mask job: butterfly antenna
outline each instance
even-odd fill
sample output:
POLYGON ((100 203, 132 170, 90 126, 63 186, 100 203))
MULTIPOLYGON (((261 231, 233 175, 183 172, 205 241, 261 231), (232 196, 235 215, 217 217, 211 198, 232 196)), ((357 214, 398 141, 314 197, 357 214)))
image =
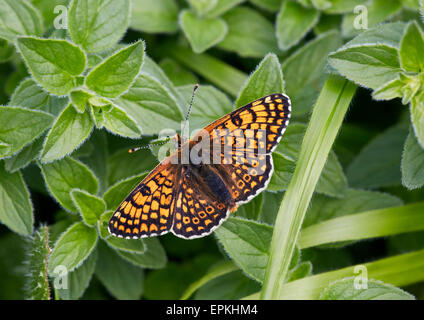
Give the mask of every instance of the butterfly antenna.
POLYGON ((181 135, 184 135, 184 131, 191 111, 194 100, 195 94, 198 88, 199 88, 199 84, 197 83, 196 83, 193 89, 193 91, 190 103, 188 109, 185 119, 184 125, 181 132, 181 135))
POLYGON ((167 136, 165 141, 163 141, 156 143, 150 143, 144 146, 133 148, 129 149, 128 151, 129 153, 133 153, 140 150, 145 149, 147 149, 153 146, 160 146, 166 144, 172 138, 169 136, 167 136))

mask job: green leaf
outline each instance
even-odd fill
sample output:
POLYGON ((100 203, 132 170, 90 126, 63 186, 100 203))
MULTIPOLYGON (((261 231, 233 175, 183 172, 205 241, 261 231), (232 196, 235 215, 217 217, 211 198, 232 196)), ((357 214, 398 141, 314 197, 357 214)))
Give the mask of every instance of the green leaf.
POLYGON ((402 97, 402 90, 404 85, 400 78, 397 78, 384 84, 380 87, 373 91, 372 95, 373 99, 378 100, 390 100, 398 97, 402 97))
POLYGON ((30 110, 17 107, 4 107, 0 106, 0 143, 5 146, 2 150, 0 147, 0 158, 11 156, 28 144, 34 141, 38 137, 51 125, 53 118, 50 114, 40 111, 30 110))
POLYGON ((233 300, 240 299, 245 296, 257 291, 260 289, 260 285, 258 282, 248 278, 240 271, 234 271, 211 280, 198 290, 194 297, 195 300, 233 300))
POLYGON ((84 113, 84 111, 85 111, 90 98, 92 97, 92 94, 88 93, 87 91, 81 90, 76 90, 71 92, 69 96, 72 104, 75 109, 78 113, 84 113))
POLYGON ((15 90, 12 96, 10 101, 10 105, 23 107, 29 109, 34 109, 47 112, 51 114, 56 116, 67 106, 69 101, 68 97, 59 97, 51 95, 40 87, 33 79, 29 78, 24 80, 23 80, 15 90))
POLYGON ((250 0, 250 2, 257 6, 270 11, 274 12, 278 11, 281 7, 281 4, 283 0, 250 0))
POLYGON ((178 28, 178 7, 175 0, 159 0, 155 1, 145 0, 138 0, 132 2, 132 15, 130 27, 133 29, 144 32, 152 33, 175 32, 178 28))
POLYGON ((83 190, 77 189, 71 189, 70 196, 76 208, 77 208, 83 219, 83 222, 88 226, 95 226, 100 218, 101 214, 105 212, 106 208, 106 204, 102 199, 95 196, 83 190))
POLYGON ((97 250, 94 250, 82 264, 72 271, 68 273, 67 278, 67 288, 57 289, 58 294, 61 299, 66 300, 76 300, 80 298, 84 293, 88 287, 95 270, 97 263, 97 250))
POLYGON ((200 53, 212 47, 223 40, 228 31, 228 28, 225 22, 219 18, 199 18, 192 12, 188 10, 183 10, 179 16, 179 23, 192 48, 195 53, 200 53))
MULTIPOLYGON (((212 86, 202 84, 196 92, 192 108, 188 125, 191 133, 194 130, 202 128, 223 116, 231 112, 233 109, 232 103, 224 93, 212 86)), ((193 86, 188 85, 183 87, 179 87, 178 90, 185 99, 187 106, 190 102, 193 91, 193 86)))
POLYGON ((204 16, 217 5, 218 1, 219 0, 188 0, 188 2, 193 10, 196 12, 197 16, 202 17, 204 16))
POLYGON ((283 155, 275 151, 272 156, 273 158, 274 171, 270 181, 267 188, 268 191, 278 191, 285 190, 289 183, 294 171, 295 165, 294 161, 283 155))
POLYGON ((177 62, 173 59, 165 58, 161 60, 159 65, 163 70, 175 86, 183 86, 188 84, 192 85, 198 82, 198 78, 191 72, 182 66, 177 62))
POLYGON ((60 159, 69 154, 79 147, 89 136, 93 128, 93 124, 88 112, 82 113, 78 113, 70 103, 57 118, 46 138, 41 156, 41 161, 45 163, 60 159))
POLYGON ((397 49, 383 44, 368 44, 370 45, 350 46, 345 47, 329 55, 329 62, 337 71, 350 80, 363 86, 370 88, 375 89, 392 80, 398 77, 400 68, 397 49))
POLYGON ((145 268, 154 269, 158 269, 162 268, 166 265, 167 261, 166 253, 159 241, 155 236, 151 238, 147 238, 143 240, 146 249, 143 254, 139 254, 131 253, 124 251, 118 251, 118 254, 125 259, 130 262, 137 266, 145 268))
POLYGON ((286 93, 290 96, 292 103, 292 109, 293 115, 297 115, 304 114, 310 111, 327 76, 325 72, 325 68, 327 64, 327 55, 341 46, 341 39, 339 33, 335 31, 330 31, 320 35, 300 48, 284 61, 282 65, 282 69, 284 76, 286 93))
POLYGON ((26 290, 27 299, 32 300, 50 300, 50 291, 47 270, 47 261, 50 252, 48 226, 43 226, 33 234, 29 240, 29 246, 27 252, 27 264, 28 266, 26 284, 26 290))
POLYGON ((360 25, 364 20, 364 15, 366 15, 366 27, 370 28, 384 21, 389 19, 397 13, 402 9, 400 2, 396 0, 394 1, 377 0, 373 0, 368 2, 364 4, 366 7, 367 11, 362 11, 360 9, 358 13, 350 13, 344 16, 342 24, 342 32, 345 37, 352 37, 357 34, 364 30, 355 28, 356 25, 355 20, 359 22, 360 25))
POLYGON ((370 189, 385 186, 391 186, 401 184, 401 174, 400 169, 402 149, 409 130, 402 127, 396 126, 390 128, 375 138, 368 144, 363 149, 351 163, 347 169, 347 176, 350 186, 357 188, 363 188, 370 189))
POLYGON ((401 164, 402 176, 402 184, 409 189, 414 189, 422 187, 424 184, 424 150, 419 144, 412 130, 410 130, 409 134, 406 140, 404 147, 402 160, 401 164))
POLYGON ((102 96, 114 98, 120 95, 128 89, 134 81, 140 70, 143 61, 144 53, 144 42, 139 41, 122 49, 115 53, 93 69, 90 72, 87 76, 86 81, 87 87, 102 96))
MULTIPOLYGON (((112 248, 118 250, 130 253, 138 254, 142 254, 146 251, 146 247, 144 244, 144 240, 142 239, 127 239, 119 238, 114 236, 110 236, 112 237, 109 237, 105 240, 108 245, 112 248)), ((113 214, 109 214, 109 220, 112 215, 113 214)))
POLYGON ((208 12, 208 16, 212 17, 216 17, 221 15, 228 11, 239 4, 245 1, 246 0, 219 0, 215 1, 217 2, 215 6, 208 12))
POLYGON ((344 198, 339 199, 335 198, 331 198, 321 195, 315 195, 307 212, 301 228, 305 228, 323 221, 347 215, 359 213, 372 210, 393 207, 402 205, 402 201, 398 198, 385 193, 371 191, 348 189, 344 198))
POLYGON ((325 12, 330 14, 334 14, 349 13, 353 12, 356 6, 361 4, 365 4, 369 1, 367 0, 331 0, 327 1, 331 4, 327 9, 326 7, 325 12))
POLYGON ((260 193, 247 203, 240 206, 235 213, 234 216, 252 220, 258 220, 259 215, 262 207, 263 201, 263 193, 260 193))
POLYGON ((74 269, 79 267, 89 257, 96 245, 97 241, 97 234, 96 230, 87 226, 82 222, 78 222, 74 224, 62 234, 55 244, 52 252, 49 258, 48 265, 48 269, 49 275, 54 276, 57 271, 54 270, 59 266, 64 266, 68 272, 72 272, 74 269))
MULTIPOLYGON (((306 128, 305 124, 293 123, 288 126, 282 140, 275 151, 279 153, 286 159, 279 159, 274 156, 274 159, 277 159, 275 171, 282 176, 278 179, 283 182, 282 184, 283 188, 275 188, 276 180, 274 180, 270 190, 276 191, 285 189, 291 178, 289 175, 293 172, 293 166, 288 161, 292 160, 297 161, 299 151, 299 146, 301 145, 306 128)), ((341 166, 334 151, 330 151, 326 164, 324 166, 315 191, 327 195, 337 197, 343 196, 345 191, 347 190, 347 181, 341 166)))
POLYGON ((78 210, 75 206, 71 198, 70 193, 72 189, 76 188, 87 191, 91 194, 96 194, 98 187, 98 183, 96 178, 88 167, 79 161, 68 157, 62 159, 48 164, 40 164, 41 171, 45 182, 48 189, 53 196, 59 203, 62 206, 67 210, 73 212, 77 212, 78 210))
POLYGON ((265 96, 271 94, 284 92, 284 85, 283 76, 278 58, 275 54, 269 54, 260 62, 255 71, 250 76, 248 80, 240 92, 235 104, 236 108, 240 107, 265 96))
POLYGON ((281 50, 286 50, 297 44, 314 26, 318 22, 320 15, 319 11, 313 8, 306 8, 294 1, 284 1, 282 4, 281 9, 277 16, 276 29, 278 41, 278 45, 281 50))
POLYGON ((28 35, 41 36, 43 32, 42 20, 39 13, 29 2, 25 1, 5 0, 0 0, 0 38, 3 38, 13 43, 18 35, 28 35))
POLYGON ((274 29, 271 23, 257 11, 246 7, 241 6, 235 8, 228 12, 222 17, 228 26, 228 35, 218 45, 219 48, 230 51, 235 52, 243 57, 250 57, 261 58, 270 52, 278 52, 277 41, 275 37, 274 29))
POLYGON ((115 298, 125 300, 135 300, 139 299, 143 292, 144 276, 143 271, 139 268, 121 258, 117 253, 102 242, 100 242, 98 246, 98 262, 96 266, 95 275, 105 287, 115 298))
POLYGON ((11 59, 15 52, 15 47, 7 41, 0 38, 0 63, 3 63, 8 61, 11 59))
POLYGON ((422 53, 424 52, 424 35, 421 29, 418 24, 414 21, 409 24, 402 39, 399 53, 400 63, 403 69, 407 71, 420 73, 424 71, 424 57, 422 53))
POLYGON ((290 271, 288 277, 287 282, 293 281, 309 276, 312 272, 313 266, 311 262, 307 261, 299 264, 297 267, 290 271))
MULTIPOLYGON (((68 6, 69 0, 31 0, 32 5, 36 8, 38 9, 42 16, 44 21, 44 25, 45 29, 47 29, 52 26, 53 22, 57 19, 58 15, 58 13, 63 13, 63 10, 55 10, 56 7, 60 5, 64 6, 65 8, 68 6)), ((63 29, 58 29, 55 31, 63 31, 67 31, 63 29)), ((58 20, 63 22, 63 15, 62 18, 58 20)))
POLYGON ((421 95, 416 96, 412 99, 411 106, 411 117, 412 123, 414 130, 415 135, 418 141, 422 148, 424 148, 424 103, 423 99, 424 97, 424 93, 419 94, 421 95))
POLYGON ((322 293, 319 300, 415 300, 414 296, 401 289, 389 284, 384 283, 380 281, 370 280, 366 281, 366 288, 363 288, 364 284, 362 279, 358 282, 357 278, 345 278, 347 279, 338 280, 329 285, 322 293), (355 285, 360 287, 356 289, 355 285))
POLYGON ((141 132, 137 125, 136 121, 125 112, 114 104, 111 110, 103 113, 103 126, 107 129, 113 133, 124 137, 135 138, 140 138, 141 132))
POLYGON ((259 222, 266 223, 264 224, 274 225, 276 216, 281 202, 284 194, 283 192, 270 192, 264 191, 263 194, 264 199, 262 208, 261 213, 259 217, 259 222))
POLYGON ((34 160, 39 158, 43 146, 44 136, 43 135, 25 147, 13 156, 4 160, 6 170, 12 173, 23 168, 24 168, 34 160))
POLYGON ((142 129, 143 134, 157 134, 164 128, 180 129, 180 122, 183 118, 181 111, 175 99, 163 85, 156 79, 146 74, 140 74, 130 89, 116 100, 116 104, 124 110, 130 116, 136 120, 138 127, 142 129))
POLYGON ((65 40, 51 39, 41 39, 29 37, 22 37, 17 40, 18 48, 28 68, 35 80, 41 84, 45 89, 51 93, 59 96, 69 93, 75 86, 75 77, 84 71, 86 59, 83 51, 77 46, 65 40), (58 56, 66 56, 66 59, 57 59, 58 56))
POLYGON ((269 245, 271 241, 272 233, 272 227, 252 221, 239 218, 230 217, 214 232, 226 250, 235 262, 244 272, 257 281, 262 282, 264 277, 266 266, 268 261, 269 249, 269 245))
POLYGON ((98 235, 99 233, 100 238, 104 240, 111 238, 112 236, 109 231, 108 228, 110 217, 112 216, 113 212, 114 211, 107 211, 103 213, 97 223, 98 235))
POLYGON ((85 1, 83 0, 73 0, 69 8, 68 17, 68 29, 72 39, 75 43, 80 45, 88 52, 100 52, 113 46, 123 36, 130 21, 130 0, 123 0, 119 2, 111 0, 104 1, 100 0, 85 1))

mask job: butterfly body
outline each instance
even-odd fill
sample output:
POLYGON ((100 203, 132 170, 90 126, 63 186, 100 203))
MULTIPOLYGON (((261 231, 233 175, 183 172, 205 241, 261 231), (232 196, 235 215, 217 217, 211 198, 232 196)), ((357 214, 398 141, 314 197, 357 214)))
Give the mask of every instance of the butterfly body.
POLYGON ((126 238, 139 238, 160 235, 170 231, 180 237, 187 239, 208 235, 225 220, 230 212, 236 211, 238 206, 249 201, 268 186, 273 171, 272 152, 278 144, 287 125, 290 114, 290 99, 282 94, 273 94, 254 101, 211 123, 189 140, 185 140, 177 136, 177 150, 161 162, 128 196, 121 204, 110 219, 109 230, 113 235, 126 238))

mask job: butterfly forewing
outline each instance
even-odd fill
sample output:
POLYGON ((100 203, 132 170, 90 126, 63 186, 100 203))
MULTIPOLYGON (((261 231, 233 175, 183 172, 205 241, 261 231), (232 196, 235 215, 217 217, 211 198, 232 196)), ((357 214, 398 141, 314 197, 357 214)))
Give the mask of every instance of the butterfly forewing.
POLYGON ((111 218, 109 224, 109 231, 114 235, 126 238, 139 238, 163 234, 170 230, 173 222, 173 204, 175 191, 174 186, 176 178, 177 180, 179 166, 172 165, 168 160, 167 163, 161 163, 134 189, 120 205, 111 218))

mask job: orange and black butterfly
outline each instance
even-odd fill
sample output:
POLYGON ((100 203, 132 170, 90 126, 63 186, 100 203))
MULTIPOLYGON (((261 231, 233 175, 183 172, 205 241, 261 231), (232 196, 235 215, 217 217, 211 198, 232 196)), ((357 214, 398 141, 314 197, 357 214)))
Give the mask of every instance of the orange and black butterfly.
POLYGON ((263 97, 235 110, 229 114, 211 123, 189 140, 185 141, 179 138, 176 151, 165 159, 147 175, 119 206, 110 219, 108 231, 115 236, 127 238, 140 238, 160 235, 170 231, 180 238, 190 239, 208 235, 228 217, 229 213, 237 210, 238 205, 246 203, 267 187, 273 172, 273 163, 271 154, 278 144, 290 120, 291 106, 289 97, 283 94, 277 93, 263 97), (196 148, 201 150, 201 156, 194 160, 190 156, 183 162, 184 154, 192 154, 196 148), (198 148, 200 144, 210 148, 198 148))

